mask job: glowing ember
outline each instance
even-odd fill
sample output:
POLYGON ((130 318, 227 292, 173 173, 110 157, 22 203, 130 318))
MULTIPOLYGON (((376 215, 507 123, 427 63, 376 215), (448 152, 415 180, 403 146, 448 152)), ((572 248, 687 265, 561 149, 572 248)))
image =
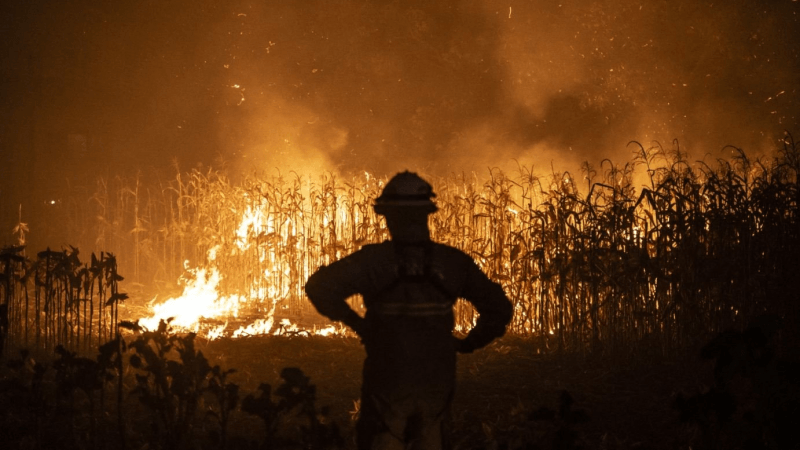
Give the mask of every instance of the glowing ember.
POLYGON ((265 319, 258 319, 253 323, 244 327, 241 327, 232 334, 233 338, 256 335, 263 335, 268 334, 272 328, 274 320, 273 317, 269 317, 265 319))

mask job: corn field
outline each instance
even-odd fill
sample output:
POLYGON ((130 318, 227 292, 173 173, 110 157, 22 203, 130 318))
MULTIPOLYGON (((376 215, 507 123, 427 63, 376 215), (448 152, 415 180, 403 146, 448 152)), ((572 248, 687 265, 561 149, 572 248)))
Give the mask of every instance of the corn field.
MULTIPOLYGON (((732 158, 711 164, 690 165, 678 148, 646 147, 631 142, 635 157, 623 166, 605 160, 598 169, 585 164, 580 177, 556 172, 545 178, 522 166, 513 174, 496 171, 428 178, 436 190, 439 210, 430 220, 432 238, 468 252, 491 278, 502 284, 516 308, 510 332, 541 337, 549 348, 564 350, 622 350, 645 345, 665 354, 729 327, 740 328, 761 314, 772 313, 796 322, 798 315, 798 179, 800 151, 790 136, 771 158, 750 159, 741 149, 731 148, 732 158)), ((246 309, 236 314, 256 316, 276 308, 300 317, 312 310, 302 293, 305 280, 316 268, 351 253, 362 245, 389 238, 384 222, 372 210, 372 200, 379 194, 386 179, 365 173, 345 179, 326 172, 311 180, 297 175, 251 176, 234 185, 222 172, 194 170, 154 184, 141 179, 98 179, 94 192, 75 193, 70 200, 65 221, 79 246, 114 251, 131 285, 165 290, 200 267, 216 267, 221 274, 220 292, 248 297, 246 309)), ((93 271, 95 258, 80 283, 68 278, 28 300, 28 289, 15 287, 10 276, 3 278, 13 339, 84 340, 86 328, 106 329, 107 323, 77 310, 87 304, 85 285, 103 279, 93 271)), ((456 328, 464 330, 475 320, 469 305, 458 304, 456 328)), ((5 273, 15 273, 15 252, 4 252, 5 273)), ((119 295, 115 287, 110 291, 96 290, 103 305, 119 295)), ((51 267, 40 254, 36 271, 51 267)), ((71 261, 69 251, 57 263, 71 261)))
POLYGON ((119 283, 123 279, 117 272, 116 259, 112 254, 101 253, 99 258, 92 254, 90 264, 82 263, 75 248, 59 251, 46 250, 38 253, 33 261, 26 257, 24 246, 5 247, 0 253, 0 293, 2 297, 2 321, 5 328, 0 336, 0 343, 19 348, 34 348, 52 351, 59 346, 85 352, 92 352, 101 344, 117 336, 116 324, 119 320, 119 304, 127 298, 126 294, 119 292, 119 283))

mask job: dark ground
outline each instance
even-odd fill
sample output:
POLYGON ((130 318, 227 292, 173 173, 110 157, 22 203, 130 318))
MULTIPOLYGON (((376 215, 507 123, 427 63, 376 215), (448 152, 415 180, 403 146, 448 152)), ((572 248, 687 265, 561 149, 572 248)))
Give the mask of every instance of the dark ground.
MULTIPOLYGON (((677 410, 672 407, 674 395, 679 392, 695 394, 712 383, 713 362, 701 361, 696 351, 687 351, 688 356, 668 359, 627 357, 611 359, 591 356, 544 354, 534 341, 512 337, 506 337, 470 355, 461 355, 459 360, 458 387, 453 407, 455 443, 457 449, 502 448, 505 442, 512 447, 522 441, 538 443, 536 448, 551 448, 554 437, 563 424, 557 421, 529 421, 530 413, 544 407, 554 410, 558 409, 560 393, 565 389, 574 399, 573 410, 585 410, 590 421, 569 426, 581 448, 632 448, 660 449, 689 448, 697 436, 692 428, 679 423, 677 410)), ((254 392, 260 383, 280 384, 279 372, 285 367, 299 367, 317 387, 317 406, 330 406, 333 417, 350 443, 352 439, 352 412, 359 397, 360 367, 365 353, 356 339, 310 337, 252 337, 243 339, 197 342, 211 363, 238 370, 231 380, 240 385, 244 393, 254 392)), ((232 425, 231 434, 253 434, 254 439, 261 438, 260 423, 244 421, 232 425)))

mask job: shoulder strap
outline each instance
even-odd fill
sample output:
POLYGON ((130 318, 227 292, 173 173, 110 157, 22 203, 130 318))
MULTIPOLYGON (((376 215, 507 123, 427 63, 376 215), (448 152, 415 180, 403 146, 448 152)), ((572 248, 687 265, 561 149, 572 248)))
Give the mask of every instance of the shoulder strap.
POLYGON ((392 282, 384 286, 377 294, 380 295, 393 289, 400 283, 427 283, 434 287, 448 298, 457 297, 448 290, 443 282, 443 274, 439 271, 435 269, 433 262, 434 248, 435 244, 429 241, 421 244, 411 244, 392 242, 396 257, 397 263, 397 278, 392 282), (421 251, 421 258, 416 261, 410 253, 416 251, 421 251))

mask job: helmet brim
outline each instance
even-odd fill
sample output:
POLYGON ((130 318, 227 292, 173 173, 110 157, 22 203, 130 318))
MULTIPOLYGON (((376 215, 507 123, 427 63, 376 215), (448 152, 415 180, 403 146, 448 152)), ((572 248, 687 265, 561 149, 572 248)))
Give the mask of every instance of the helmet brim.
POLYGON ((372 206, 375 212, 380 215, 384 215, 388 212, 401 212, 405 211, 412 212, 412 211, 425 212, 429 214, 437 211, 438 207, 434 203, 429 200, 409 200, 401 201, 395 200, 390 203, 385 203, 377 202, 372 206))

